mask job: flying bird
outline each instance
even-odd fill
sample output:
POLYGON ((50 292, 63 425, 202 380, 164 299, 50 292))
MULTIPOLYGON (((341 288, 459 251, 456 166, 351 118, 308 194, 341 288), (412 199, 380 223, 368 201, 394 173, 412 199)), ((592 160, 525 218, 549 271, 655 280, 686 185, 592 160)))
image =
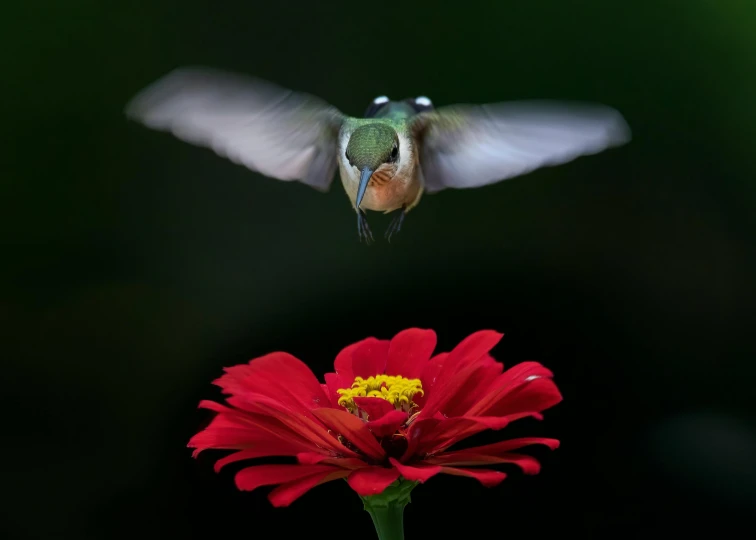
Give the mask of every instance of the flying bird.
POLYGON ((315 96, 283 88, 259 78, 202 67, 187 67, 174 70, 137 94, 126 107, 126 116, 152 129, 167 132, 186 142, 212 149, 219 155, 259 173, 283 181, 296 180, 324 192, 329 189, 337 169, 345 191, 357 215, 358 236, 368 244, 374 240, 364 211, 398 212, 385 233, 388 240, 401 229, 407 213, 417 205, 424 193, 432 194, 447 188, 476 188, 519 176, 543 167, 559 165, 630 141, 630 127, 615 109, 599 104, 537 100, 474 105, 462 104, 437 107, 425 96, 394 101, 385 96, 375 97, 361 118, 347 115, 315 96))

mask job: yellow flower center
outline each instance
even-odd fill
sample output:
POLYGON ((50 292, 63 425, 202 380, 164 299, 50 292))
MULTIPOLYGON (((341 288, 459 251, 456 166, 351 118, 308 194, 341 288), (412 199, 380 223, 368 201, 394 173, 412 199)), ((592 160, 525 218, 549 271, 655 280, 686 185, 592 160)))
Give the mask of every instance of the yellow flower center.
POLYGON ((337 393, 341 396, 337 403, 353 413, 357 411, 357 407, 354 401, 354 397, 374 397, 383 399, 391 403, 397 409, 409 412, 416 405, 412 400, 415 395, 424 395, 420 379, 409 379, 399 376, 378 375, 367 378, 356 377, 350 389, 337 389, 337 393))

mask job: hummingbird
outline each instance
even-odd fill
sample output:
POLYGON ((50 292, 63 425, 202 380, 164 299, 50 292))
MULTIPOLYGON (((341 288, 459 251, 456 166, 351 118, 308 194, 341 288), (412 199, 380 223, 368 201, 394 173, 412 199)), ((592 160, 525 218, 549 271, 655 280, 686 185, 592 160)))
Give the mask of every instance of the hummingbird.
POLYGON ((622 115, 611 107, 595 103, 540 100, 505 101, 497 103, 448 105, 436 108, 427 96, 392 100, 383 94, 372 100, 361 117, 349 116, 318 97, 251 76, 203 67, 184 67, 173 70, 137 94, 126 106, 127 117, 152 129, 170 133, 187 143, 212 149, 218 155, 258 173, 281 181, 298 181, 323 192, 328 191, 338 169, 343 188, 356 214, 359 239, 371 244, 374 238, 366 217, 366 210, 386 213, 397 212, 386 231, 387 240, 400 231, 408 212, 417 206, 424 193, 432 194, 448 188, 460 189, 481 187, 526 174, 542 167, 555 166, 629 142, 630 130, 622 115))

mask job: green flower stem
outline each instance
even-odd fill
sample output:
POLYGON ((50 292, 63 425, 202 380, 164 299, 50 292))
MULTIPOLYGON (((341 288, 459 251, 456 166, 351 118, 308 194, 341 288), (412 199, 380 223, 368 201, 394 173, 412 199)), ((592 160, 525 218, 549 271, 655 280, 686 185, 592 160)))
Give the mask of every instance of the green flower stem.
POLYGON ((362 497, 365 509, 371 516, 379 540, 404 540, 403 514, 406 506, 411 502, 410 495, 411 491, 418 483, 399 479, 378 495, 362 497))
POLYGON ((404 540, 403 515, 405 504, 390 503, 389 505, 383 507, 365 508, 370 514, 379 540, 404 540))

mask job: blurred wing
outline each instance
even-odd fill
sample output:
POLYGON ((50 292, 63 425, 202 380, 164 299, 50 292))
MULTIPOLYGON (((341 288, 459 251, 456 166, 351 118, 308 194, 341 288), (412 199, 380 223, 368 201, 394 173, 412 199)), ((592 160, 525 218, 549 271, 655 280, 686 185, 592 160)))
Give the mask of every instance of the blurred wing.
POLYGON ((127 105, 126 113, 128 117, 156 130, 170 132, 180 139, 195 145, 211 148, 218 154, 259 173, 281 180, 297 180, 325 192, 332 182, 337 166, 337 138, 343 115, 335 108, 312 96, 287 90, 268 82, 250 77, 204 68, 183 68, 171 72, 141 92, 127 105))
POLYGON ((427 193, 434 193, 447 188, 471 188, 483 186, 524 174, 539 168, 566 163, 580 156, 594 154, 613 146, 624 144, 630 140, 630 130, 621 115, 613 109, 601 105, 564 103, 543 101, 526 101, 483 105, 461 105, 445 107, 415 117, 413 128, 420 142, 420 160, 427 193))

